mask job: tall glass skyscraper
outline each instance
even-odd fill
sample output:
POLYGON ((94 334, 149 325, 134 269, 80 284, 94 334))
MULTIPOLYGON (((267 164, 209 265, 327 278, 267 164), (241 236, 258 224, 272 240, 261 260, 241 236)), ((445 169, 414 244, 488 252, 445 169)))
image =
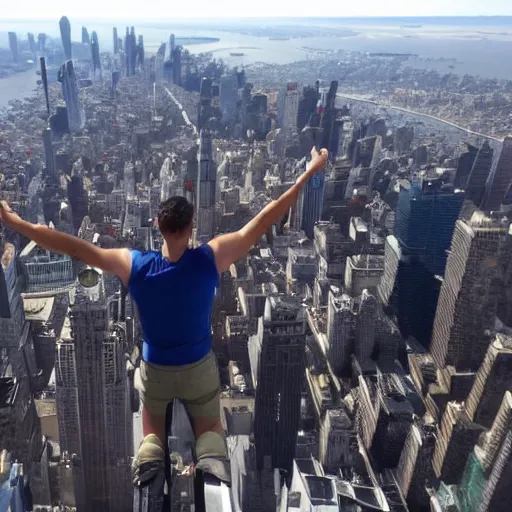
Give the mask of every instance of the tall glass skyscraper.
POLYGON ((223 121, 228 122, 234 120, 236 114, 236 110, 238 95, 238 79, 235 73, 231 74, 225 75, 220 78, 220 106, 223 121))
POLYGON ((58 78, 62 85, 62 91, 64 99, 66 103, 69 125, 70 132, 78 132, 85 126, 85 115, 80 101, 75 71, 73 63, 70 59, 60 69, 58 78))
POLYGON ((311 239, 313 239, 315 223, 320 221, 323 207, 323 203, 325 180, 325 172, 320 172, 322 173, 315 174, 307 183, 304 190, 302 224, 302 228, 306 234, 311 239))
POLYGON ((64 15, 59 22, 62 44, 65 60, 71 60, 72 58, 71 31, 69 19, 64 15))
POLYGON ((457 219, 464 200, 464 192, 454 192, 453 186, 445 185, 439 180, 428 180, 420 178, 415 181, 401 183, 396 215, 395 235, 398 240, 401 254, 391 301, 394 307, 401 333, 404 337, 413 336, 426 347, 429 346, 441 282, 437 276, 444 276, 448 251, 457 219))
POLYGON ((452 187, 444 185, 440 180, 434 181, 419 180, 413 183, 405 182, 401 188, 398 201, 395 234, 400 244, 403 254, 410 256, 419 256, 429 271, 436 275, 444 275, 448 248, 449 250, 455 224, 464 200, 464 193, 454 191, 452 187))

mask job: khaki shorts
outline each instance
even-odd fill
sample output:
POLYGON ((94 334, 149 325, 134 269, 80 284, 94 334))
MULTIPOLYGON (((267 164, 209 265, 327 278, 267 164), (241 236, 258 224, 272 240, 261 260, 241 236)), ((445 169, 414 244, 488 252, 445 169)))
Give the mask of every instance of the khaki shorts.
POLYGON ((191 417, 203 417, 220 418, 220 383, 218 367, 215 355, 211 352, 197 362, 192 364, 180 366, 163 366, 141 361, 140 366, 135 373, 135 386, 145 407, 153 414, 164 416, 169 402, 176 398, 182 399, 191 417))

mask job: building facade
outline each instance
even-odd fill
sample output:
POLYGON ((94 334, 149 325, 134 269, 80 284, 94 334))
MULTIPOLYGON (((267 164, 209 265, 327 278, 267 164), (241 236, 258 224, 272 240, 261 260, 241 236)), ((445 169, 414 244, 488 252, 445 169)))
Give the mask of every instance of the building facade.
POLYGON ((73 479, 73 490, 77 500, 77 511, 104 510, 111 512, 123 512, 129 509, 132 499, 132 488, 130 474, 130 458, 133 453, 133 435, 130 396, 125 359, 126 335, 123 324, 110 324, 109 306, 105 293, 102 277, 97 284, 88 289, 77 284, 70 294, 70 309, 58 341, 55 361, 57 406, 60 445, 62 452, 74 457, 79 468, 73 479))

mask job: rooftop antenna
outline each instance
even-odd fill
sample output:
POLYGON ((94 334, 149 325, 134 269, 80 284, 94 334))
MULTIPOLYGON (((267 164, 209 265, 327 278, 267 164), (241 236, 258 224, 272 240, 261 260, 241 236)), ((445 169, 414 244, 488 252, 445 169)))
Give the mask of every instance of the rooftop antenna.
POLYGON ((48 83, 47 73, 45 61, 45 57, 40 57, 40 61, 41 73, 42 81, 44 88, 46 104, 48 119, 50 116, 50 106, 49 102, 48 83))

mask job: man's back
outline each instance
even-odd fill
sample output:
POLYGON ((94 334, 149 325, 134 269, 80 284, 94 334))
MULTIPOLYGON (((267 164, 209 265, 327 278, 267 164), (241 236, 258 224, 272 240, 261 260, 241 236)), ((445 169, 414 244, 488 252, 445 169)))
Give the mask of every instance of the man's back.
POLYGON ((143 358, 146 362, 162 365, 178 366, 196 362, 206 355, 211 348, 211 331, 210 318, 215 291, 219 278, 212 251, 207 244, 195 249, 187 249, 177 262, 172 263, 157 252, 148 252, 132 251, 132 268, 128 285, 131 294, 137 304, 144 336, 143 358))

